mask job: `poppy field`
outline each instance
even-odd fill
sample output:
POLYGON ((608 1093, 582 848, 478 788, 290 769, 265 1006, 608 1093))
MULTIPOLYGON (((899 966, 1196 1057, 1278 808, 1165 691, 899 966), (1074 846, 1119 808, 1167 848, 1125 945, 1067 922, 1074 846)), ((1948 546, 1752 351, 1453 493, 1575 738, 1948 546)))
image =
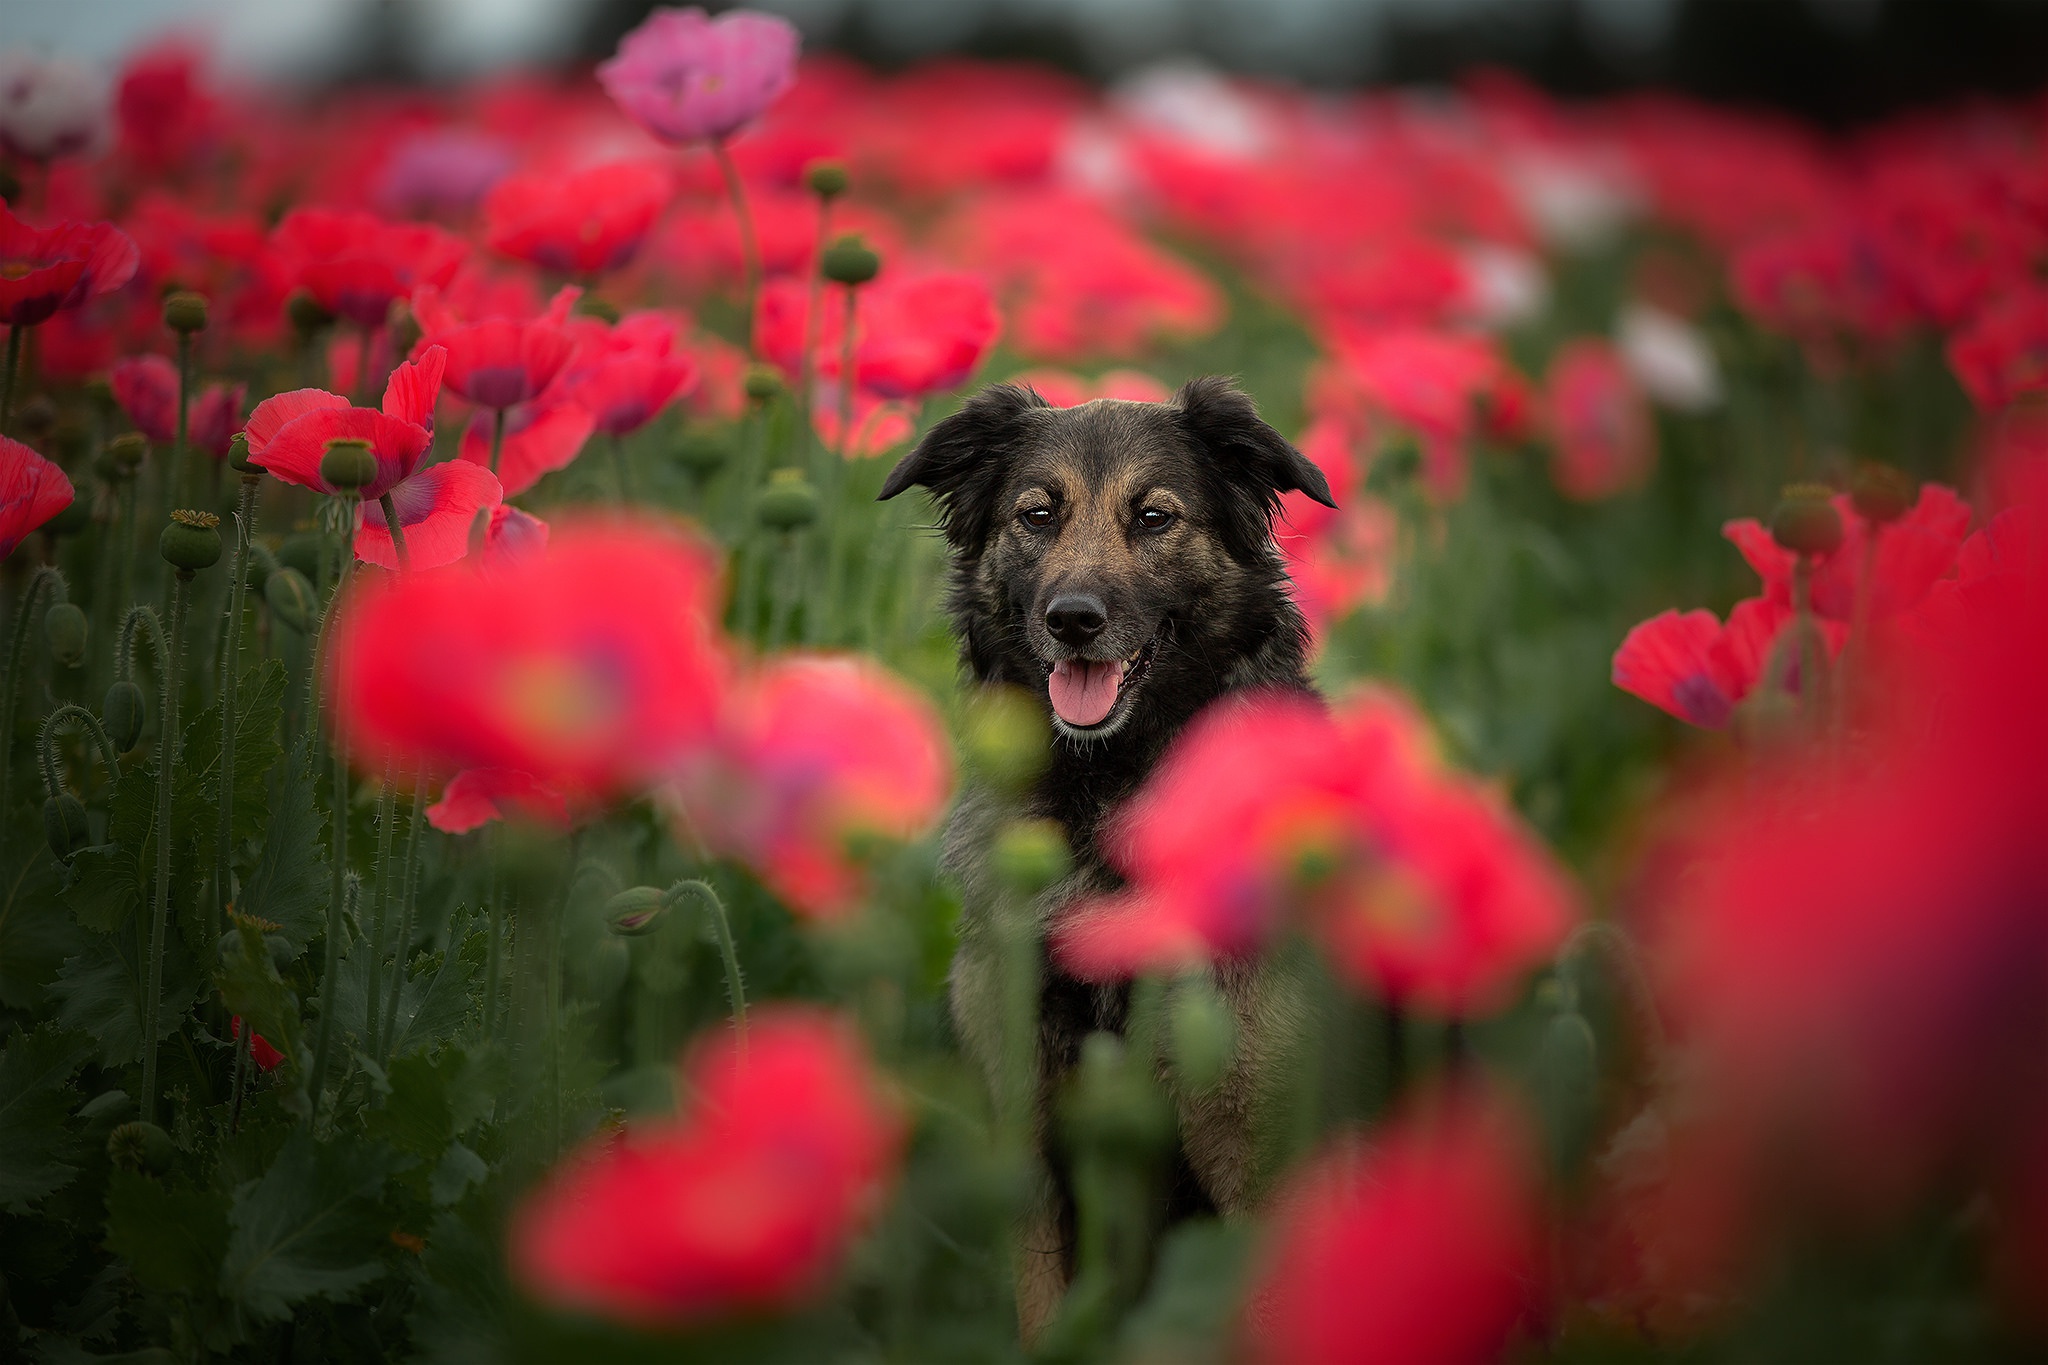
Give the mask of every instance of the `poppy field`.
POLYGON ((2039 1358, 2048 1348, 2048 97, 1923 110, 1845 134, 1654 92, 1572 103, 1490 70, 1444 90, 1316 92, 1161 65, 1103 90, 1042 67, 945 59, 886 73, 814 53, 773 16, 658 9, 595 69, 294 98, 165 41, 104 77, 55 57, 0 54, 0 650, 0 1360, 1320 1361, 2039 1358), (1230 694, 1188 725, 1099 848, 1123 886, 1035 917, 1077 855, 1027 796, 1059 734, 1045 693, 968 684, 946 614, 948 543, 924 494, 877 501, 891 467, 983 383, 1026 384, 1051 405, 1158 401, 1223 374, 1325 475, 1336 507, 1287 492, 1273 527, 1325 696, 1230 694), (1258 1143, 1238 1208, 1160 1224, 1181 1122, 1250 1046, 1215 974, 1249 964, 1283 982, 1290 1029, 1260 1037, 1258 1143), (963 895, 940 833, 961 801, 1006 810, 984 873, 997 908, 996 1075, 969 1064, 947 1001, 963 895), (1050 1319, 1019 1338, 1019 1224, 1049 1152, 1074 1200, 1070 1282, 1050 1319), (1051 981, 1124 989, 1129 1008, 1049 1094, 1033 1094, 1040 1004, 1051 981))

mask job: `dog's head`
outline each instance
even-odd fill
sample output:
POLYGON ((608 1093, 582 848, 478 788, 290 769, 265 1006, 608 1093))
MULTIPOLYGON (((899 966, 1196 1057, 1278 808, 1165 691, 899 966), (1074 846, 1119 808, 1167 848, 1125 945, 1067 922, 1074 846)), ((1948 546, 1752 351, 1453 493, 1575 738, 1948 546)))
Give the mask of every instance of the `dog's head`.
POLYGON ((1323 473, 1259 417, 1251 401, 1226 379, 1211 377, 1189 382, 1169 404, 1101 400, 1071 409, 1054 409, 1027 388, 992 385, 934 428, 892 472, 879 495, 886 500, 916 484, 932 490, 957 561, 953 606, 969 664, 979 678, 1043 687, 1060 732, 1073 740, 1105 739, 1127 726, 1150 693, 1172 701, 1173 725, 1231 684, 1231 666, 1256 653, 1273 633, 1301 632, 1270 537, 1281 494, 1294 489, 1334 507, 1323 473))

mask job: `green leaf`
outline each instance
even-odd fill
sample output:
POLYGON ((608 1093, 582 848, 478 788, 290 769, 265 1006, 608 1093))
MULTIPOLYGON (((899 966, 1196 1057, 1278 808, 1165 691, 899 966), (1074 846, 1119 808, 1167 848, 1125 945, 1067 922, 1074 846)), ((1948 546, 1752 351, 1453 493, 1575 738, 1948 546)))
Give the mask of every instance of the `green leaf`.
POLYGON ((231 1232, 219 1282, 221 1294, 251 1320, 280 1320, 290 1316, 292 1306, 309 1298, 344 1298, 381 1275, 380 1253, 388 1244, 389 1223, 377 1205, 390 1165, 389 1152, 367 1143, 317 1144, 302 1131, 293 1135, 262 1179, 238 1190, 229 1217, 231 1232))
POLYGON ((269 819, 261 854, 237 901, 237 911, 277 924, 282 935, 300 952, 324 931, 329 888, 329 872, 326 853, 327 820, 315 803, 314 762, 308 738, 295 745, 276 796, 270 803, 269 819))
POLYGON ((44 1022, 34 1033, 23 1033, 17 1024, 11 1032, 4 1055, 0 1055, 0 1205, 17 1212, 67 1184, 78 1172, 66 1159, 72 1155, 73 1139, 65 1124, 79 1096, 69 1087, 70 1078, 92 1053, 91 1040, 44 1022))
MULTIPOLYGON (((91 936, 82 951, 67 959, 50 993, 58 999, 57 1021, 67 1028, 83 1031, 95 1040, 102 1065, 116 1067, 142 1059, 144 1002, 147 980, 146 951, 130 933, 91 936)), ((175 1031, 203 986, 200 974, 178 935, 167 935, 161 1012, 155 1037, 159 1040, 175 1031)))
MULTIPOLYGON (((286 680, 282 663, 271 659, 245 672, 237 689, 236 740, 232 845, 238 850, 264 828, 269 806, 268 772, 284 754, 278 738, 286 680)), ((183 752, 176 773, 175 807, 180 838, 196 839, 208 855, 217 836, 221 743, 221 715, 218 703, 195 716, 185 729, 183 752)))
POLYGON ((75 855, 72 865, 72 883, 63 896, 78 926, 98 932, 114 932, 131 922, 142 900, 134 851, 120 844, 112 843, 85 848, 75 855))
POLYGON ((233 920, 237 936, 235 950, 227 955, 216 977, 227 1009, 283 1053, 289 1065, 298 1066, 302 1027, 298 998, 280 978, 261 931, 247 916, 236 915, 233 920))
POLYGON ((57 866, 49 853, 39 828, 24 820, 16 822, 6 843, 7 857, 0 865, 0 1006, 33 1011, 43 1004, 47 988, 57 975, 64 958, 80 949, 76 928, 55 907, 59 883, 57 866))
POLYGON ((106 1247, 127 1262, 138 1284, 158 1292, 192 1295, 212 1292, 217 1283, 229 1236, 227 1195, 219 1191, 171 1189, 152 1177, 117 1169, 108 1177, 106 1247))
MULTIPOLYGON (((394 1033, 388 1055, 397 1057, 452 1037, 464 1023, 471 1005, 471 987, 477 968, 467 953, 446 955, 438 964, 423 967, 409 976, 400 990, 394 1033)), ((344 956, 334 984, 334 1005, 340 1036, 360 1042, 366 1024, 369 974, 374 956, 369 940, 359 940, 344 956)))
POLYGON ((432 1061, 423 1053, 398 1057, 386 1073, 391 1092, 382 1105, 366 1115, 366 1129, 371 1136, 386 1142, 400 1151, 414 1153, 429 1160, 436 1159, 454 1135, 453 1111, 449 1093, 452 1084, 458 1080, 467 1060, 459 1050, 451 1048, 432 1061))
POLYGON ((489 1168, 482 1158, 464 1144, 457 1142, 450 1144, 436 1168, 430 1181, 430 1197, 436 1206, 444 1207, 457 1202, 471 1185, 479 1184, 489 1176, 489 1168))

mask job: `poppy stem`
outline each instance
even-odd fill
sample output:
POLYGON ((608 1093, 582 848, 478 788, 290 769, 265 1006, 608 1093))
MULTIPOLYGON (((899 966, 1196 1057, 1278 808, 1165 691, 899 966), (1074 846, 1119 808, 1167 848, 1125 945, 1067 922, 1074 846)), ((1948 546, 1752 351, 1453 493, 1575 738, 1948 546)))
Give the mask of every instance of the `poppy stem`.
POLYGON ((372 929, 372 944, 367 983, 367 1000, 363 1044, 365 1055, 378 1056, 379 1028, 384 1015, 381 996, 387 940, 386 933, 392 877, 392 827, 396 820, 395 771, 387 762, 378 801, 377 888, 372 929))
POLYGON ((837 453, 842 464, 847 456, 853 438, 852 415, 854 410, 857 291, 854 286, 845 286, 846 299, 842 351, 838 443, 837 453))
POLYGON ((64 576, 55 566, 44 565, 37 568, 24 591, 8 653, 4 700, 0 700, 0 810, 11 810, 11 763, 15 718, 20 692, 27 638, 33 621, 39 620, 38 603, 47 587, 52 605, 66 601, 68 594, 64 576))
POLYGON ((157 761, 158 787, 155 824, 156 872, 143 1035, 144 1070, 142 1116, 144 1122, 155 1122, 158 1037, 161 1021, 163 963, 168 923, 174 762, 178 745, 177 709, 178 677, 181 670, 182 627, 189 597, 190 569, 174 572, 167 649, 160 649, 160 701, 157 761))
MULTIPOLYGON (((331 859, 330 894, 321 985, 322 1013, 308 1085, 307 1121, 309 1128, 317 1123, 334 1036, 335 992, 338 977, 347 883, 349 784, 343 745, 342 715, 338 707, 333 714, 332 772, 333 794, 330 813, 331 859)), ((346 591, 353 570, 354 555, 345 530, 343 552, 332 592, 325 603, 309 669, 308 724, 317 717, 322 668, 326 659, 336 607, 346 591)), ((343 519, 344 528, 354 525, 354 497, 343 497, 344 506, 351 514, 343 519)))
POLYGON ((622 438, 614 432, 609 439, 613 462, 618 485, 619 498, 622 503, 629 504, 633 501, 629 466, 622 438))
POLYGON ((66 703, 54 709, 44 720, 38 740, 38 751, 48 795, 57 796, 62 789, 60 765, 54 742, 57 729, 66 722, 77 722, 93 740, 110 778, 118 780, 121 771, 118 756, 100 721, 91 711, 75 703, 66 703))
POLYGON ((191 387, 192 336, 189 332, 179 331, 177 339, 178 398, 177 418, 171 470, 166 474, 175 506, 196 500, 183 497, 192 480, 190 468, 189 418, 191 387))
POLYGON ((16 379, 25 330, 21 324, 10 324, 4 366, 4 376, 0 376, 0 428, 4 428, 12 415, 16 379))
POLYGON ((503 445, 505 421, 505 408, 493 409, 494 421, 489 460, 489 469, 494 476, 498 475, 503 445))
POLYGON ((747 1006, 743 974, 739 960, 726 906, 714 887, 704 879, 686 879, 675 882, 663 896, 664 903, 677 907, 689 898, 698 901, 719 942, 725 975, 729 1006, 735 1029, 737 1048, 743 1060, 747 1049, 747 1006))
POLYGON ((239 1030, 236 1038, 230 1113, 229 1130, 231 1135, 237 1132, 247 1078, 251 1063, 251 1049, 254 1030, 245 1023, 239 1030))
POLYGON ((393 543, 395 556, 401 573, 409 573, 411 568, 408 547, 392 493, 387 491, 380 496, 379 503, 393 543))
POLYGON ((813 453, 823 448, 816 438, 812 410, 814 398, 813 389, 816 369, 813 350, 817 329, 816 322, 823 291, 822 259, 830 232, 832 197, 820 195, 817 240, 810 267, 810 280, 801 340, 799 383, 797 393, 797 405, 805 450, 805 464, 811 464, 813 453))
POLYGON ((1385 1058, 1389 1102, 1397 1101, 1405 1087, 1407 1075, 1407 1030, 1405 1014, 1399 1005, 1390 1002, 1386 1005, 1384 1022, 1385 1058))
POLYGON ((501 965, 501 940, 503 936, 503 913, 502 890, 498 867, 498 831, 492 828, 486 835, 489 845, 486 850, 488 873, 487 899, 489 912, 483 1030, 486 1039, 493 1037, 500 989, 501 965))
POLYGON ((756 298, 761 274, 761 260, 753 221, 741 179, 732 160, 724 138, 718 137, 710 140, 710 148, 718 165, 735 212, 743 254, 744 290, 742 302, 747 354, 750 360, 756 358, 754 330, 756 298))
MULTIPOLYGON (((399 933, 394 946, 396 961, 381 1034, 384 1041, 384 1060, 387 1065, 395 1049, 397 1020, 400 994, 408 979, 406 965, 409 959, 415 921, 416 882, 426 786, 423 776, 416 773, 401 887, 401 913, 399 933)), ((451 954, 459 951, 460 943, 450 944, 451 954)))
MULTIPOLYGON (((232 560, 222 659, 221 704, 221 767, 215 873, 216 902, 223 914, 233 901, 231 855, 235 765, 236 715, 238 696, 239 656, 245 606, 248 564, 260 477, 244 475, 240 480, 236 525, 235 549, 232 560)), ((217 935, 224 925, 218 916, 212 926, 217 935)))

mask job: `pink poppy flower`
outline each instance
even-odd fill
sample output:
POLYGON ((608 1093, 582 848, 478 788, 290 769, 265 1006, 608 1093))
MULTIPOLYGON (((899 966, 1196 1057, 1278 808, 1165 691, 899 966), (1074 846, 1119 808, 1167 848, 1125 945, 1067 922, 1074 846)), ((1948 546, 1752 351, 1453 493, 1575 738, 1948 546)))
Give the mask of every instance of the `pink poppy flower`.
POLYGON ((63 222, 47 229, 36 229, 18 218, 0 202, 0 323, 16 326, 35 326, 61 310, 77 308, 92 298, 118 289, 134 276, 141 256, 133 239, 109 222, 63 222))
POLYGON ((73 486, 62 469, 23 443, 0 436, 0 559, 11 553, 25 537, 70 505, 75 496, 73 486))
POLYGON ((1656 459, 1656 431, 1648 403, 1619 353, 1605 341, 1584 337, 1561 348, 1552 361, 1546 384, 1553 448, 1550 474, 1559 491, 1579 501, 1598 501, 1638 486, 1646 480, 1656 459))
MULTIPOLYGON (((176 367, 166 358, 153 354, 122 359, 112 367, 108 378, 115 397, 139 432, 160 445, 175 440, 178 381, 176 367)), ((245 385, 215 383, 195 396, 187 415, 189 444, 217 459, 225 458, 231 438, 241 427, 245 385)))
POLYGON ((701 8, 659 8, 622 40, 616 55, 597 68, 599 83, 627 116, 657 138, 675 145, 730 136, 770 106, 792 84, 801 37, 795 28, 780 18, 739 9, 710 19, 701 8))
MULTIPOLYGON (((506 496, 515 496, 533 487, 545 474, 564 468, 578 456, 595 429, 595 418, 582 404, 551 391, 538 401, 507 409, 496 475, 506 496)), ((459 461, 486 468, 490 466, 495 414, 479 411, 465 430, 458 448, 459 461)))
POLYGON ((445 383, 458 396, 483 408, 501 410, 536 399, 554 380, 572 358, 576 346, 564 325, 581 290, 573 286, 559 290, 540 317, 525 319, 503 316, 459 317, 438 289, 428 286, 414 292, 411 308, 423 334, 414 351, 415 359, 431 346, 447 349, 445 383))
POLYGON ((678 322, 656 312, 630 315, 611 328, 596 319, 572 319, 572 332, 579 344, 578 355, 562 378, 563 395, 590 413, 595 431, 619 437, 639 429, 697 383, 698 368, 692 357, 677 348, 678 322))

